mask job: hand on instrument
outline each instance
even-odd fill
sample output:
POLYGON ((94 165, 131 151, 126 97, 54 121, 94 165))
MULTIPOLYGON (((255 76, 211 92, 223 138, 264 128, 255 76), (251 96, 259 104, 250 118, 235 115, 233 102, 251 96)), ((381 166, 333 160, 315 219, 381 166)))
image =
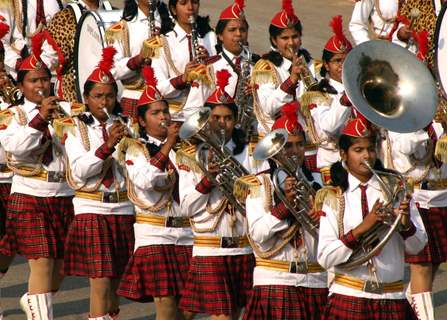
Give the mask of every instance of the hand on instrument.
MULTIPOLYGON (((319 212, 314 210, 315 209, 311 209, 308 213, 308 214, 314 222, 318 224, 320 220, 320 216, 319 212)), ((309 207, 313 208, 314 198, 312 195, 309 198, 309 207)))
POLYGON ((121 123, 115 123, 110 127, 109 132, 109 136, 106 142, 107 147, 111 149, 112 148, 116 146, 126 134, 127 130, 126 126, 121 123))
POLYGON ((305 62, 304 57, 298 57, 295 53, 292 60, 292 64, 290 74, 290 78, 292 82, 292 83, 296 84, 301 78, 301 74, 304 73, 305 66, 303 65, 307 62, 305 62))
POLYGON ((59 107, 58 102, 60 100, 59 98, 54 96, 50 96, 43 99, 41 103, 39 113, 42 118, 48 121, 52 119, 53 115, 59 107))
POLYGON ((284 182, 284 193, 286 197, 289 202, 294 203, 294 201, 296 197, 296 189, 295 187, 297 182, 295 177, 287 177, 284 182))
POLYGON ((174 146, 177 143, 179 134, 180 126, 181 125, 177 122, 171 122, 167 127, 167 139, 166 143, 172 145, 170 146, 174 146))
POLYGON ((251 96, 256 89, 256 84, 250 84, 250 81, 247 81, 246 85, 244 89, 244 94, 250 96, 251 96))
POLYGON ((383 204, 378 198, 374 204, 372 209, 368 215, 365 216, 361 224, 356 227, 353 231, 355 238, 357 239, 362 235, 372 228, 376 223, 381 221, 383 220, 383 216, 379 214, 379 210, 383 205, 383 204))
POLYGON ((204 46, 200 45, 198 47, 197 54, 198 54, 197 58, 198 60, 202 60, 206 59, 210 56, 208 51, 204 46))
POLYGON ((403 26, 398 30, 397 37, 398 39, 404 42, 408 42, 411 38, 412 37, 412 33, 411 29, 407 26, 403 26))
POLYGON ((400 213, 402 214, 401 224, 403 228, 407 228, 409 227, 411 222, 410 215, 410 208, 409 204, 411 199, 411 195, 406 195, 404 200, 401 201, 399 207, 395 209, 393 211, 396 216, 400 213))
POLYGON ((1 71, 0 74, 0 87, 5 87, 13 85, 8 75, 5 71, 1 71))
POLYGON ((191 72, 199 66, 199 65, 200 64, 195 61, 189 61, 185 67, 184 74, 183 72, 182 79, 184 83, 185 81, 185 84, 188 80, 188 76, 190 73, 191 72))

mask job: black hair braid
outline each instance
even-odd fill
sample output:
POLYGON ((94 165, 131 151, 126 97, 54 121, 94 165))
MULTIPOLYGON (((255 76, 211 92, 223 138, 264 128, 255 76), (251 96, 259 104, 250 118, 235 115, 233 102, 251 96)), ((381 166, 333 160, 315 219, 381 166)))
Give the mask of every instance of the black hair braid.
POLYGON ((22 0, 22 18, 23 16, 22 25, 22 35, 25 39, 26 37, 26 30, 28 23, 28 8, 27 10, 28 5, 27 0, 22 0))
POLYGON ((125 0, 125 1, 122 18, 127 21, 131 21, 132 20, 137 16, 138 12, 138 5, 136 1, 132 0, 125 0))

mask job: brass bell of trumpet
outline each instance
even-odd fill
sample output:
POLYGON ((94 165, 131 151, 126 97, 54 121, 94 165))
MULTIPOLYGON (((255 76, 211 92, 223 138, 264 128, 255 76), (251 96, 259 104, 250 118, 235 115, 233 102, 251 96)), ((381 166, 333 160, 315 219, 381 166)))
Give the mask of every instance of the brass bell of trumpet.
POLYGON ((10 85, 0 88, 0 95, 6 103, 7 103, 14 106, 19 105, 21 100, 23 96, 23 93, 17 87, 12 85, 10 85))
POLYGON ((387 41, 373 40, 361 44, 351 50, 344 62, 342 78, 346 93, 356 109, 371 122, 378 126, 396 132, 407 133, 416 131, 425 127, 433 120, 436 111, 438 99, 437 91, 434 79, 428 68, 406 49, 387 41))

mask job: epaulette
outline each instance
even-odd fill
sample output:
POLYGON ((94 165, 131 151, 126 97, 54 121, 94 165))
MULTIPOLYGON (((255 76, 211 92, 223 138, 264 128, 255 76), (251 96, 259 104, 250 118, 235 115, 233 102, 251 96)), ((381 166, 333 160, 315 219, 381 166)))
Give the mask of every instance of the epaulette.
POLYGON ((189 146, 185 146, 179 149, 176 153, 176 162, 179 167, 183 165, 188 167, 192 171, 197 173, 201 173, 201 170, 199 166, 196 161, 196 152, 197 148, 194 144, 189 146))
POLYGON ((209 66, 202 64, 200 64, 193 70, 188 73, 187 78, 187 82, 189 83, 193 83, 196 81, 200 81, 205 84, 209 86, 213 83, 212 79, 210 75, 209 66))
POLYGON ((73 118, 71 117, 65 117, 63 118, 58 118, 53 120, 52 125, 54 129, 55 134, 59 139, 63 141, 67 133, 70 132, 74 134, 74 131, 73 131, 76 126, 76 124, 73 118))
POLYGON ((86 108, 87 109, 85 105, 80 103, 72 103, 71 106, 71 116, 77 116, 81 114, 82 113, 86 112, 86 108))
POLYGON ((150 39, 143 41, 142 56, 145 59, 159 58, 161 48, 163 48, 163 38, 159 36, 155 36, 150 39))
POLYGON ((273 81, 274 73, 274 67, 270 61, 264 59, 260 59, 255 65, 253 69, 252 75, 252 79, 254 83, 258 84, 262 84, 271 82, 273 81))
POLYGON ((261 136, 258 134, 251 134, 249 139, 248 146, 248 154, 251 156, 253 156, 253 153, 256 146, 261 139, 262 141, 262 136, 261 136))
POLYGON ((12 110, 10 109, 6 109, 1 111, 0 112, 0 130, 5 130, 9 125, 14 116, 14 114, 12 110))
POLYGON ((328 186, 326 186, 319 190, 318 190, 315 196, 314 203, 313 207, 314 211, 321 211, 324 204, 328 205, 331 208, 335 211, 338 212, 339 208, 339 199, 342 195, 342 191, 340 187, 328 186))
POLYGON ((141 142, 137 139, 132 138, 128 137, 124 137, 119 143, 117 147, 118 161, 118 162, 122 164, 124 163, 126 154, 128 154, 134 157, 141 153, 145 155, 148 160, 150 157, 147 150, 146 146, 141 142))
POLYGON ((249 194, 254 197, 258 197, 260 188, 262 184, 256 175, 247 175, 239 178, 235 181, 233 190, 233 194, 240 202, 245 203, 246 199, 249 194))
POLYGON ((310 110, 312 109, 311 105, 320 105, 327 104, 331 101, 330 97, 319 91, 307 91, 299 98, 300 106, 300 110, 303 115, 303 116, 308 117, 310 116, 310 110))
POLYGON ((110 27, 106 30, 105 35, 106 42, 109 44, 113 44, 115 41, 118 42, 122 42, 124 39, 124 33, 127 29, 127 25, 125 20, 121 20, 110 27))

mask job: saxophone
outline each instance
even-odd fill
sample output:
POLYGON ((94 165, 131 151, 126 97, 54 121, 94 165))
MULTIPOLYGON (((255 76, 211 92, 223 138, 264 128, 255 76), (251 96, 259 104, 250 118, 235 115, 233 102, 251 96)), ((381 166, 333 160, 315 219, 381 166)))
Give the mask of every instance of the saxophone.
POLYGON ((255 119, 253 107, 253 96, 245 94, 245 89, 250 83, 250 79, 252 63, 252 53, 249 47, 241 42, 240 44, 242 51, 240 55, 242 63, 240 78, 236 91, 236 102, 239 107, 238 123, 238 127, 245 132, 248 138, 251 133, 251 129, 253 129, 255 119))

